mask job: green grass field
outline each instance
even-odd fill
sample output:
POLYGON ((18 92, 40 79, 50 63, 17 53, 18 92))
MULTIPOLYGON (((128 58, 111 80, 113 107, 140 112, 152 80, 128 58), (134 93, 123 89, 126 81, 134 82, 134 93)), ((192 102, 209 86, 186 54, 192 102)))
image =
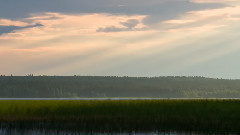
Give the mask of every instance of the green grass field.
POLYGON ((45 101, 29 101, 0 101, 0 123, 2 128, 6 127, 15 128, 31 128, 35 129, 40 128, 73 130, 92 131, 168 131, 172 130, 185 131, 218 132, 237 132, 240 128, 240 100, 161 100, 125 101, 45 101))

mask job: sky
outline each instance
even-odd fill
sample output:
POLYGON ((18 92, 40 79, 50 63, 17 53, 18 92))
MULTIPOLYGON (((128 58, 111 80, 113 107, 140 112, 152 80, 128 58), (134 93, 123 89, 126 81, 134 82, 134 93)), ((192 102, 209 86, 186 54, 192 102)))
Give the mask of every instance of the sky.
POLYGON ((200 76, 217 78, 240 79, 240 0, 0 0, 0 74, 5 75, 25 75, 29 74, 40 75, 49 75, 70 76, 74 75, 107 76, 144 76, 148 77, 157 76, 200 76))

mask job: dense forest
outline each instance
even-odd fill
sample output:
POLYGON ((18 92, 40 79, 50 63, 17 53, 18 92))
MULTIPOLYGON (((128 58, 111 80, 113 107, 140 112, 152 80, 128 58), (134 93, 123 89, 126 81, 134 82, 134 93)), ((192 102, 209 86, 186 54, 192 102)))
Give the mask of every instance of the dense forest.
POLYGON ((144 77, 127 77, 105 76, 0 76, 0 97, 3 98, 38 98, 79 97, 147 97, 170 98, 240 98, 240 80, 236 80, 216 79, 200 77, 150 77, 152 78, 144 77))

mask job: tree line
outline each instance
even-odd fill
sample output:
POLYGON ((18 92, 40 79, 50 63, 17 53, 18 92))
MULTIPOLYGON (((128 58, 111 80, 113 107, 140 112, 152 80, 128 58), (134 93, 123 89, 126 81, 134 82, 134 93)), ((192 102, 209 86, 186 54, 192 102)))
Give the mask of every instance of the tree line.
POLYGON ((27 76, 0 76, 0 98, 52 98, 83 97, 145 97, 168 98, 240 98, 240 80, 215 79, 211 78, 197 77, 182 77, 178 76, 160 77, 132 77, 102 76, 36 76, 31 75, 27 76))

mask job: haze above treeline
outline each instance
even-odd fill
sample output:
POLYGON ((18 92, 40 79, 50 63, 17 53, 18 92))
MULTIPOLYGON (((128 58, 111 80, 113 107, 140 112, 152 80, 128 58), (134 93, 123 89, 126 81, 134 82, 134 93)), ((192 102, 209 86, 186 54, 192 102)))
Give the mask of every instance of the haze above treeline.
POLYGON ((34 76, 31 74, 27 76, 0 76, 0 97, 3 98, 78 98, 85 97, 89 98, 102 97, 142 97, 165 98, 240 98, 240 80, 220 79, 209 78, 201 77, 170 76, 162 77, 134 77, 100 76, 34 76))

